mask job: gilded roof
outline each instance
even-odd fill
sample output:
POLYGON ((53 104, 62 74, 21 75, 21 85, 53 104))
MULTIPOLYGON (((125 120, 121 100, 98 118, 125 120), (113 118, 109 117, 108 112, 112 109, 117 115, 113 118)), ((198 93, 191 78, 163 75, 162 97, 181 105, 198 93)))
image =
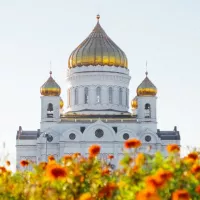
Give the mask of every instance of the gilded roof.
POLYGON ((157 89, 155 85, 151 82, 147 75, 149 74, 146 71, 146 76, 145 78, 139 86, 138 85, 137 91, 137 95, 140 96, 155 96, 157 93, 157 89))
POLYGON ((40 91, 41 95, 48 96, 59 96, 61 92, 61 88, 60 87, 55 81, 52 77, 52 72, 50 72, 50 76, 46 82, 41 86, 40 91))
POLYGON ((97 23, 93 30, 87 38, 72 52, 69 58, 68 63, 68 67, 71 68, 79 66, 98 66, 96 65, 105 66, 112 66, 128 68, 128 64, 127 59, 125 54, 109 37, 105 32, 101 26, 99 22, 100 15, 97 15, 97 23))

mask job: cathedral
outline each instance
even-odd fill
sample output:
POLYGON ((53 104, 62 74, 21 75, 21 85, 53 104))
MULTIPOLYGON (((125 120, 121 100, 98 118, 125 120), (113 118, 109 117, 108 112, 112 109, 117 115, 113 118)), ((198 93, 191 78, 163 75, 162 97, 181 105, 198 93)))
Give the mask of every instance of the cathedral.
POLYGON ((36 130, 30 131, 23 130, 20 126, 16 136, 16 159, 17 169, 20 170, 20 160, 26 159, 36 163, 47 160, 48 155, 53 155, 57 160, 64 155, 79 152, 84 156, 88 156, 88 147, 94 144, 99 144, 101 148, 100 158, 106 158, 109 154, 114 155, 113 166, 114 168, 123 155, 123 145, 125 141, 131 138, 136 138, 142 141, 142 145, 138 150, 145 153, 154 154, 157 150, 166 155, 165 146, 170 143, 180 144, 180 136, 176 126, 170 131, 162 131, 157 128, 157 108, 156 104, 157 98, 157 88, 150 80, 147 71, 145 74, 144 79, 139 85, 136 90, 136 96, 129 102, 129 83, 131 78, 129 74, 128 63, 126 55, 111 39, 106 33, 99 22, 100 16, 97 14, 97 24, 87 38, 73 51, 69 57, 66 77, 67 91, 67 98, 64 107, 64 101, 60 98, 61 90, 60 86, 56 82, 51 71, 48 80, 40 87, 41 99, 41 111, 40 128, 36 130), (132 107, 129 112, 129 103, 132 107))

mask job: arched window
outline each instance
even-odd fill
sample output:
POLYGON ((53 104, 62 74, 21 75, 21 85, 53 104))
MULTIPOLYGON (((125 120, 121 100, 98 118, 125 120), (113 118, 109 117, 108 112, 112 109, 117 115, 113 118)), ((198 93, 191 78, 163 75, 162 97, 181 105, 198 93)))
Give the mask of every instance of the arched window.
POLYGON ((87 86, 84 90, 84 103, 87 104, 88 104, 88 100, 89 98, 88 94, 89 94, 87 86))
POLYGON ((75 105, 79 104, 78 103, 78 88, 75 88, 75 105))
POLYGON ((109 87, 109 103, 113 103, 113 91, 112 87, 109 87))
POLYGON ((102 88, 98 87, 96 89, 96 102, 99 103, 100 103, 101 99, 101 89, 102 88))
POLYGON ((151 116, 151 107, 149 103, 146 103, 145 106, 145 111, 144 115, 145 113, 145 118, 150 118, 151 116))
POLYGON ((71 99, 70 90, 71 89, 68 89, 68 106, 72 105, 71 104, 70 97, 71 99))
POLYGON ((53 104, 51 103, 49 103, 47 109, 47 118, 53 118, 53 104))
POLYGON ((122 105, 122 88, 120 88, 119 91, 119 105, 122 105))

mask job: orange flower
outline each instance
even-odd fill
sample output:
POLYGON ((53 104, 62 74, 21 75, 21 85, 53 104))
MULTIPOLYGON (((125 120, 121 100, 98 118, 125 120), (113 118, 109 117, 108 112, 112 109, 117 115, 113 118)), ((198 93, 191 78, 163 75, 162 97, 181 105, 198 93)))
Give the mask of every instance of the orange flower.
POLYGON ((195 190, 199 195, 200 193, 200 185, 198 185, 195 190))
POLYGON ((155 190, 145 189, 141 191, 136 195, 136 200, 161 200, 161 199, 155 190))
POLYGON ((134 165, 132 169, 134 173, 138 171, 140 168, 139 166, 135 165, 134 165))
POLYGON ((166 182, 159 177, 157 176, 148 176, 146 179, 147 188, 148 187, 154 189, 158 188, 162 188, 164 185, 165 183, 166 182))
POLYGON ((24 167, 28 166, 29 162, 26 160, 21 160, 20 163, 21 166, 24 167))
POLYGON ((49 177, 49 178, 54 180, 55 179, 61 179, 66 177, 67 176, 67 172, 66 168, 63 167, 57 164, 52 164, 48 166, 46 170, 47 170, 46 173, 47 173, 47 177, 49 177))
POLYGON ((114 156, 110 154, 109 156, 108 154, 108 159, 113 159, 114 157, 114 156))
POLYGON ((72 160, 72 156, 70 155, 65 155, 65 157, 64 155, 62 159, 64 164, 66 164, 68 160, 69 161, 72 160))
POLYGON ((175 152, 179 152, 180 151, 180 147, 176 144, 169 144, 169 146, 168 144, 166 148, 169 153, 175 152))
POLYGON ((74 153, 72 156, 72 158, 77 158, 81 156, 81 154, 79 153, 74 153))
POLYGON ((100 151, 101 147, 98 145, 93 145, 89 147, 89 157, 94 157, 98 155, 100 151))
POLYGON ((141 141, 137 139, 131 139, 127 140, 124 144, 125 148, 137 148, 141 146, 141 141))
POLYGON ((82 194, 79 199, 80 200, 93 200, 92 195, 88 192, 83 194, 82 194))
POLYGON ((47 165, 47 162, 40 162, 39 164, 39 168, 42 168, 40 169, 45 170, 47 165))
POLYGON ((172 200, 190 200, 190 196, 188 192, 184 189, 179 189, 181 190, 175 190, 177 191, 173 192, 172 196, 172 200))
POLYGON ((7 160, 6 163, 7 166, 10 166, 11 162, 10 164, 10 161, 7 160))
POLYGON ((199 173, 200 171, 200 165, 194 165, 191 170, 193 174, 199 173))
POLYGON ((55 161, 55 159, 53 155, 49 155, 51 156, 48 156, 48 160, 49 162, 54 161, 55 161))
POLYGON ((101 176, 108 175, 110 174, 110 170, 107 168, 105 168, 103 169, 101 174, 103 175, 101 176))
POLYGON ((145 160, 144 154, 142 153, 138 153, 136 158, 135 159, 135 164, 139 166, 143 165, 145 160))
POLYGON ((198 158, 198 153, 196 152, 191 152, 193 153, 189 153, 187 157, 190 159, 195 160, 199 159, 198 158))
POLYGON ((109 183, 101 189, 100 190, 98 194, 99 197, 102 198, 107 198, 105 199, 110 198, 112 197, 114 192, 117 188, 117 185, 114 183, 109 183))
POLYGON ((147 185, 153 188, 162 188, 170 178, 172 178, 173 175, 172 174, 170 171, 166 171, 166 170, 161 169, 155 174, 157 175, 147 177, 146 181, 147 185))
POLYGON ((0 165, 0 173, 5 173, 7 171, 5 167, 1 167, 0 165))
POLYGON ((172 172, 165 170, 161 169, 157 172, 157 176, 158 176, 163 180, 167 181, 172 178, 173 175, 172 172))

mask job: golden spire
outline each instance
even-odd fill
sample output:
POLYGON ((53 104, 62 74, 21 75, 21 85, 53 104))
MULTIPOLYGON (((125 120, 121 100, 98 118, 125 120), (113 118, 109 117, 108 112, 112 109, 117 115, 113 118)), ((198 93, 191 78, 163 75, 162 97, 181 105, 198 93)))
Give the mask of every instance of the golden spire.
POLYGON ((46 96, 59 96, 61 92, 61 88, 60 87, 55 81, 52 77, 52 71, 49 72, 50 76, 46 82, 41 86, 40 91, 41 95, 46 96))
POLYGON ((97 19, 97 23, 93 30, 87 38, 72 52, 69 58, 68 65, 69 68, 85 66, 111 66, 127 68, 128 64, 126 56, 124 52, 110 39, 101 26, 99 22, 100 16, 101 15, 97 15, 96 17, 97 19))

